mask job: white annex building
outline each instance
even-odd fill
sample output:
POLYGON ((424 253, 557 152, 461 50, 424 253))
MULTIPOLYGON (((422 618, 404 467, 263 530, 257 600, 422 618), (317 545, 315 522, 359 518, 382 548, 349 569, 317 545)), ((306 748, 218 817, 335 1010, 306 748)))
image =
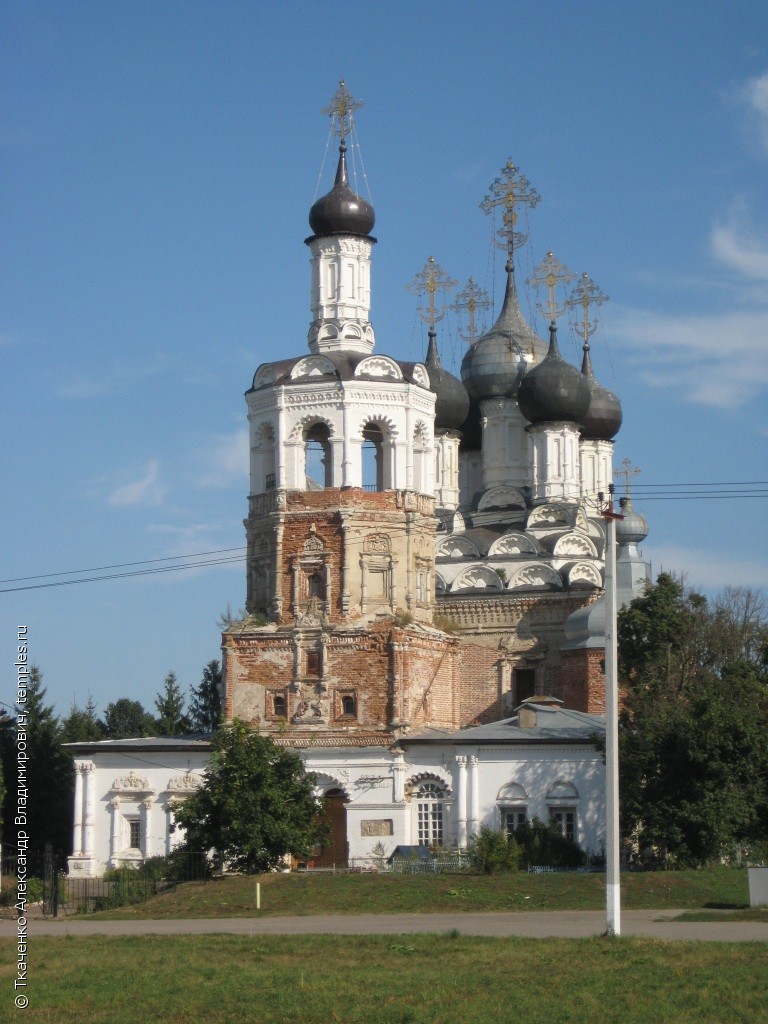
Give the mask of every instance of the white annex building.
MULTIPOLYGON (((222 634, 225 719, 237 719, 300 753, 326 801, 332 828, 331 844, 315 857, 318 864, 370 861, 374 849, 417 844, 463 846, 482 825, 512 830, 524 819, 552 820, 593 854, 604 847, 604 768, 594 739, 604 731, 604 572, 606 533, 600 507, 613 479, 613 439, 621 425, 621 403, 595 379, 590 352, 594 309, 605 298, 585 274, 567 300, 578 309, 584 356, 581 369, 568 365, 557 349, 557 288, 573 278, 549 251, 533 279, 547 286, 548 343, 537 336, 521 314, 515 274, 517 207, 538 203, 538 195, 510 159, 481 208, 501 208, 507 257, 504 303, 492 328, 478 337, 473 319, 480 293, 471 281, 465 293, 470 343, 458 379, 441 366, 435 326, 440 317, 434 297, 449 280, 431 258, 413 286, 424 295, 430 342, 423 363, 404 362, 376 351, 371 312, 374 210, 349 185, 345 152, 356 105, 343 81, 328 111, 341 144, 334 186, 310 209, 310 324, 305 351, 258 366, 247 394, 251 460, 247 519, 247 615, 222 634)), ((200 783, 210 748, 206 737, 72 743, 77 768, 71 874, 88 875, 170 851, 179 834, 171 830, 174 806, 200 783)), ((618 528, 617 573, 620 605, 641 593, 649 573, 637 547, 648 527, 626 498, 618 528)))

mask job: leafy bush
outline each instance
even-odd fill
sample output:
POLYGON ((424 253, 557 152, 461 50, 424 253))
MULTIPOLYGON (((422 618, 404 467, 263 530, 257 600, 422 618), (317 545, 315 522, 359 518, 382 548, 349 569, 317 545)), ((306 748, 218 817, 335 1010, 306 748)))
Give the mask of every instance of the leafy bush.
POLYGON ((519 865, 520 851, 515 838, 508 838, 505 832, 493 830, 483 825, 479 834, 470 839, 469 854, 470 866, 476 872, 486 874, 493 874, 516 871, 519 865))
POLYGON ((558 825, 554 823, 545 823, 535 817, 531 822, 526 822, 515 830, 514 837, 520 852, 520 862, 522 867, 539 866, 574 868, 583 866, 587 858, 577 843, 563 835, 558 825))

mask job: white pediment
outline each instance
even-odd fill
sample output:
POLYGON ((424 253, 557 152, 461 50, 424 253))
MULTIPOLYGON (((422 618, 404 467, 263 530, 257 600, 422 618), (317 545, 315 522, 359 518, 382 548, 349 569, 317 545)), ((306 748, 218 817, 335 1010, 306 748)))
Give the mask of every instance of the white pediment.
POLYGON ((568 572, 568 583, 571 588, 602 588, 602 578, 599 570, 593 563, 580 561, 575 563, 568 572))
POLYGON ((533 509, 528 517, 526 528, 554 528, 573 527, 577 509, 555 504, 546 504, 533 509))
POLYGON ((534 563, 522 567, 514 573, 508 584, 508 589, 512 590, 536 588, 553 588, 562 589, 563 582, 559 574, 550 566, 544 563, 534 563))
POLYGON ((572 532, 563 535, 558 538, 553 550, 553 554, 558 557, 563 557, 596 558, 598 553, 593 541, 588 537, 581 533, 572 532))
POLYGON ((316 377, 331 376, 338 377, 338 372, 331 360, 321 355, 313 355, 300 360, 295 364, 290 373, 291 379, 296 379, 304 377, 316 377))
POLYGON ((412 375, 415 383, 425 388, 429 389, 430 385, 428 373, 425 366, 421 364, 416 364, 413 369, 412 375))
POLYGON ((133 769, 125 776, 116 778, 112 784, 111 791, 116 792, 131 793, 135 794, 140 793, 149 793, 154 792, 147 777, 138 776, 133 769))
POLYGON ((357 366, 355 370, 355 377, 374 377, 402 381, 403 376, 399 366, 394 360, 388 357, 379 355, 377 356, 370 356, 362 360, 357 366))
POLYGON ((452 592, 471 589, 485 589, 493 591, 500 591, 504 588, 501 579, 493 569, 483 565, 469 567, 457 576, 451 587, 452 592))
POLYGON ((476 558, 480 557, 480 553, 474 544, 467 537, 460 535, 456 536, 450 535, 441 538, 436 545, 436 555, 438 558, 443 557, 458 558, 467 557, 472 557, 476 558))
POLYGON ((516 488, 509 486, 500 486, 491 488, 484 493, 481 498, 478 505, 478 511, 481 511, 493 508, 525 508, 525 497, 521 491, 516 488))
POLYGON ((254 378, 253 387, 256 388, 276 382, 276 372, 274 368, 271 364, 264 364, 257 369, 254 378))
POLYGON ((518 531, 510 531, 499 538, 491 545, 488 554, 493 555, 516 554, 538 554, 538 547, 533 539, 518 531))

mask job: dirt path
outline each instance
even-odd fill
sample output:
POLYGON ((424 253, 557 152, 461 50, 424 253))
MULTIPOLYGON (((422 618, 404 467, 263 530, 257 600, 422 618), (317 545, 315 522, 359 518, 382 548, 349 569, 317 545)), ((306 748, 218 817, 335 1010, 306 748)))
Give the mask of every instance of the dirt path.
MULTIPOLYGON (((29 937, 32 942, 37 935, 181 935, 222 933, 256 935, 443 933, 455 929, 465 935, 581 938, 603 934, 605 927, 605 917, 603 911, 575 911, 565 912, 405 914, 379 915, 339 915, 250 918, 110 921, 82 917, 51 920, 33 920, 29 922, 29 937)), ((676 922, 672 919, 683 912, 678 910, 625 911, 622 917, 622 935, 667 940, 748 941, 768 942, 768 923, 723 921, 693 922, 676 922)), ((0 921, 0 937, 16 935, 15 921, 0 921)))

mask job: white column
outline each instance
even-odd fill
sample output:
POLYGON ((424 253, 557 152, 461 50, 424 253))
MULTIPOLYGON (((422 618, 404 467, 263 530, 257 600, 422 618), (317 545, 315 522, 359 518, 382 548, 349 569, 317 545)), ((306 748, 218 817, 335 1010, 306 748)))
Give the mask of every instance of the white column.
POLYGON ((85 810, 83 828, 83 836, 82 853, 87 856, 93 856, 94 850, 94 815, 95 793, 95 774, 93 762, 84 762, 83 766, 85 789, 84 804, 85 810))
POLYGON ((83 818, 83 763, 76 760, 74 765, 75 773, 74 818, 72 850, 73 856, 78 856, 82 854, 83 850, 82 836, 83 818))
POLYGON ((114 797, 109 804, 111 811, 110 844, 110 867, 118 867, 118 858, 120 846, 120 833, 121 815, 120 813, 121 801, 119 797, 114 797))
POLYGON ((143 820, 142 837, 142 853, 145 860, 151 856, 150 812, 154 801, 152 797, 147 797, 141 801, 141 811, 143 820))
POLYGON ((467 757, 464 755, 459 755, 455 758, 458 769, 457 796, 457 840, 459 848, 465 848, 467 844, 467 757))
POLYGON ((393 767, 393 798, 395 802, 403 802, 405 798, 404 788, 405 786, 405 764, 403 754, 400 753, 396 755, 393 767))
POLYGON ((470 791, 469 812, 469 836, 478 834, 480 829, 479 816, 479 782, 478 759, 477 755, 470 755, 469 760, 469 787, 470 791))
POLYGON ((172 802, 168 804, 166 810, 167 814, 166 823, 165 851, 167 856, 171 853, 173 848, 172 838, 173 834, 171 830, 174 820, 174 803, 172 802))

